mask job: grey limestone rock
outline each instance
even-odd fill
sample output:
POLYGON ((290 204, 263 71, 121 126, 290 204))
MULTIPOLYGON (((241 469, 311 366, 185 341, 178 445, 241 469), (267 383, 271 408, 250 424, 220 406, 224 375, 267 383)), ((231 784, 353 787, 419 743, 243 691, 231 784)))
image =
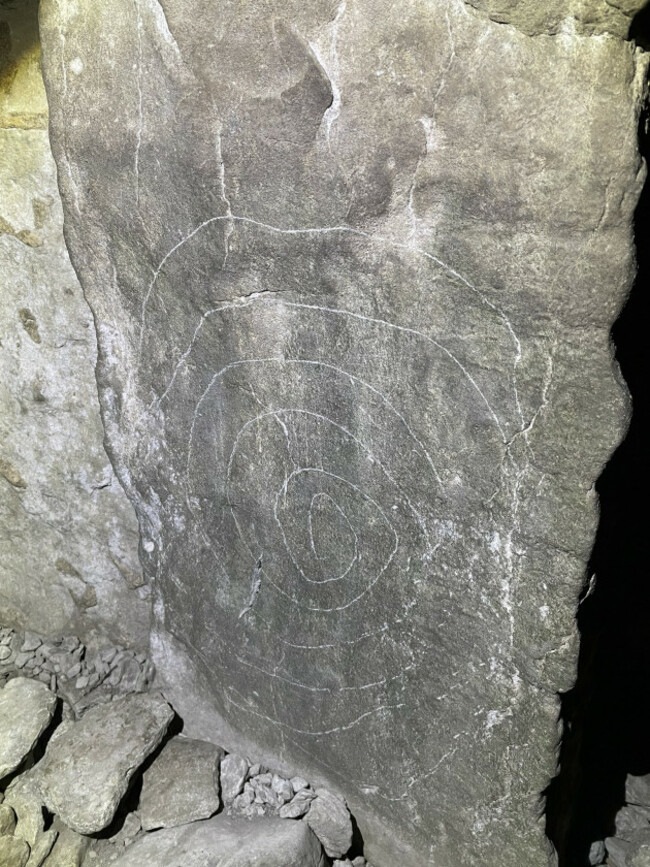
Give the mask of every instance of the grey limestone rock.
POLYGON ((310 808, 311 803, 316 794, 308 790, 304 789, 297 792, 291 801, 281 806, 279 812, 280 818, 293 819, 297 819, 306 815, 310 808))
POLYGON ((159 745, 173 716, 173 710, 163 698, 152 694, 137 694, 127 696, 89 709, 80 721, 61 726, 51 739, 42 762, 40 784, 46 806, 71 828, 81 834, 96 833, 109 825, 133 775, 151 752, 159 745))
POLYGON ((349 851, 352 841, 353 831, 350 814, 344 801, 326 789, 316 789, 316 796, 311 803, 310 808, 306 816, 306 821, 319 839, 328 855, 335 858, 341 858, 349 851))
POLYGON ((644 176, 636 141, 648 59, 622 36, 622 18, 604 2, 450 2, 446 0, 249 0, 160 0, 40 1, 43 58, 70 255, 95 318, 99 348, 97 380, 110 459, 141 521, 144 575, 156 584, 152 646, 173 677, 184 646, 197 671, 173 680, 181 703, 204 702, 219 740, 242 754, 273 757, 345 795, 375 867, 467 864, 546 867, 549 855, 538 798, 556 771, 558 694, 574 685, 578 644, 575 613, 598 518, 594 484, 625 428, 629 409, 608 336, 634 277, 632 216, 644 176))
POLYGON ((38 0, 23 0, 18 4, 0 3, 2 85, 0 93, 0 268, 2 275, 2 304, 0 310, 0 443, 0 621, 16 622, 40 632, 86 631, 103 624, 115 633, 143 645, 146 640, 150 599, 142 598, 135 585, 143 583, 137 553, 138 533, 136 519, 106 455, 93 369, 97 358, 97 345, 90 312, 64 246, 62 210, 48 134, 48 108, 41 74, 38 32, 38 0))
POLYGON ((36 765, 35 767, 15 778, 5 791, 5 803, 11 806, 15 813, 17 820, 14 835, 26 841, 33 848, 45 830, 45 826, 43 809, 44 803, 38 782, 40 774, 40 766, 36 765))
POLYGON ((271 819, 252 821, 220 815, 206 821, 154 832, 138 839, 114 863, 114 867, 167 867, 178 864, 184 867, 325 867, 321 846, 309 828, 304 823, 289 823, 271 819))
POLYGON ((53 847, 45 862, 46 867, 81 867, 84 857, 90 846, 90 838, 81 835, 64 825, 57 816, 54 823, 54 827, 58 835, 53 847))
POLYGON ((219 777, 219 763, 225 752, 220 748, 209 743, 178 736, 167 742, 150 767, 144 772, 140 800, 138 808, 143 828, 147 831, 158 828, 166 828, 206 818, 216 813, 221 805, 218 789, 219 777))
POLYGON ((16 814, 12 807, 8 804, 0 803, 0 836, 8 835, 12 835, 16 826, 16 814))
POLYGON ((41 867, 50 853, 57 840, 58 832, 54 829, 49 829, 39 836, 35 843, 31 848, 29 859, 27 863, 27 867, 41 867))
POLYGON ((643 806, 650 812, 650 775, 644 775, 638 776, 628 775, 626 780, 625 795, 625 799, 628 804, 643 806))
POLYGON ((34 747, 51 721, 57 702, 56 696, 44 684, 21 677, 10 680, 0 692, 0 779, 17 769, 34 747))
POLYGON ((229 804, 242 792, 248 773, 249 765, 246 759, 234 753, 230 753, 222 759, 220 767, 220 778, 221 796, 225 804, 229 804))
POLYGON ((24 867, 28 863, 30 852, 30 846, 23 840, 15 837, 7 836, 0 836, 0 867, 24 867))

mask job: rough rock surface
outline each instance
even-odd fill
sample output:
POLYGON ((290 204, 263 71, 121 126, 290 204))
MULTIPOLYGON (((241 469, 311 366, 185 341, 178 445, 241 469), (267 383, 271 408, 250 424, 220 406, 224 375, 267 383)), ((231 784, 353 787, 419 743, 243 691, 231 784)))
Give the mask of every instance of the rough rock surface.
POLYGON ((114 863, 114 867, 169 867, 177 864, 186 867, 324 867, 325 863, 319 842, 306 824, 269 819, 254 821, 235 819, 221 815, 209 820, 151 833, 134 842, 114 863))
POLYGON ((173 711, 162 698, 147 693, 127 696, 90 709, 79 722, 61 725, 52 737, 42 762, 40 784, 46 806, 71 828, 81 834, 92 834, 102 830, 110 823, 134 773, 148 756, 160 743, 173 716, 173 711))
POLYGON ((236 754, 232 753, 224 757, 220 765, 220 782, 221 796, 225 804, 229 804, 241 793, 248 774, 249 764, 246 759, 236 754))
POLYGON ((80 867, 91 842, 89 838, 78 834, 71 829, 63 825, 59 820, 55 820, 54 826, 58 833, 57 838, 52 850, 48 856, 46 862, 47 867, 80 867))
POLYGON ((5 803, 11 806, 17 816, 17 822, 14 835, 28 843, 31 849, 35 845, 45 830, 45 824, 43 808, 44 802, 38 782, 40 775, 40 765, 37 766, 15 778, 5 792, 5 803))
POLYGON ((27 843, 23 840, 18 838, 3 835, 0 839, 0 867, 25 867, 29 859, 30 849, 27 843))
POLYGON ((329 791, 322 789, 316 789, 316 796, 312 802, 306 817, 307 822, 318 838, 329 856, 339 858, 345 855, 351 847, 353 832, 350 815, 344 802, 329 791))
POLYGON ((70 631, 87 634, 100 624, 117 639, 144 646, 147 638, 150 604, 137 554, 138 532, 136 519, 106 455, 94 376, 97 349, 91 314, 69 260, 63 237, 63 216, 48 135, 48 113, 41 72, 37 22, 38 0, 22 0, 17 4, 0 3, 0 272, 2 279, 0 314, 0 621, 26 624, 47 634, 70 631))
POLYGON ((151 766, 144 772, 141 794, 138 808, 143 828, 147 830, 171 827, 209 817, 218 811, 221 803, 218 791, 219 779, 219 763, 224 754, 223 750, 209 743, 180 737, 175 737, 166 744, 151 766))
MULTIPOLYGON (((432 0, 250 1, 160 0, 41 1, 44 64, 70 253, 95 316, 99 342, 98 382, 110 456, 141 521, 145 574, 155 580, 155 645, 162 656, 175 641, 187 647, 229 732, 246 732, 261 756, 278 756, 287 766, 345 794, 376 867, 430 863, 543 867, 548 855, 537 802, 556 766, 557 693, 573 685, 577 649, 575 609, 598 517, 594 483, 624 429, 627 409, 608 334, 632 280, 632 217, 643 176, 635 138, 647 62, 621 37, 622 17, 598 1, 570 5, 594 11, 593 33, 570 18, 524 26, 521 18, 570 8, 558 3, 432 0), (521 26, 496 22, 505 7, 521 26)), ((248 753, 229 736, 224 745, 248 753)))
POLYGON ((25 678, 14 678, 0 690, 0 779, 17 769, 33 748, 51 721, 58 700, 45 684, 25 678))
POLYGON ((16 815, 13 809, 10 805, 4 803, 0 803, 0 836, 8 835, 12 835, 16 826, 16 815))

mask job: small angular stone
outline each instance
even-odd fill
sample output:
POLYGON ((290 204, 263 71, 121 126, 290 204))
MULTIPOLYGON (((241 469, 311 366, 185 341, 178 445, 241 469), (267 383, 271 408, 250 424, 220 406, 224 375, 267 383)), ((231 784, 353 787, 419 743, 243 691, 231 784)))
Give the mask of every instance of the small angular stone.
POLYGON ((30 847, 34 846, 44 831, 43 801, 38 783, 40 772, 38 765, 28 771, 15 778, 8 787, 5 794, 5 804, 11 806, 17 818, 14 835, 28 843, 30 847))
POLYGON ((28 862, 28 867, 41 867, 51 851, 55 843, 58 836, 58 831, 51 829, 39 836, 35 844, 32 848, 28 862))
POLYGON ((344 801, 327 790, 323 789, 316 789, 316 796, 312 802, 306 818, 307 822, 321 842, 325 851, 330 857, 337 858, 343 857, 349 849, 352 842, 353 830, 350 815, 344 801))
POLYGON ((290 782, 294 791, 297 792, 304 789, 308 789, 310 786, 309 782, 300 776, 296 776, 292 778, 291 777, 290 782))
POLYGON ((111 663, 114 659, 117 653, 117 650, 114 646, 105 650, 101 654, 101 660, 107 665, 111 663))
POLYGON ((227 804, 232 803, 237 796, 243 791, 244 784, 247 778, 248 770, 248 761, 239 755, 232 753, 227 755, 222 759, 220 769, 221 794, 223 801, 227 804))
POLYGON ((47 808, 56 814, 71 828, 81 834, 93 834, 105 828, 111 821, 134 773, 150 753, 159 745, 174 714, 172 709, 161 696, 142 694, 127 696, 112 702, 91 707, 79 722, 69 724, 61 736, 57 730, 50 742, 42 762, 41 787, 47 808))
POLYGON ((272 779, 271 786, 272 790, 275 792, 283 803, 291 800, 294 794, 292 786, 290 782, 276 774, 274 774, 272 779))
POLYGON ((22 653, 23 652, 28 652, 37 650, 43 643, 41 638, 37 635, 33 633, 25 632, 25 635, 23 643, 20 649, 22 653))
POLYGON ((113 837, 109 838, 109 842, 117 846, 124 846, 129 844, 142 828, 142 824, 140 818, 137 813, 132 812, 127 815, 121 828, 113 837))
POLYGON ((51 721, 57 702, 56 696, 43 684, 21 677, 9 681, 0 692, 0 779, 16 770, 31 751, 51 721))
POLYGON ((0 867, 25 867, 28 861, 30 853, 30 848, 26 842, 17 838, 9 836, 2 836, 0 839, 0 867))
POLYGON ((151 766, 144 773, 139 809, 143 828, 147 831, 158 828, 167 828, 207 818, 214 814, 221 805, 218 789, 218 765, 225 752, 221 748, 207 742, 179 737, 175 737, 166 744, 151 766))
POLYGON ((289 803, 284 804, 280 809, 279 814, 282 819, 297 819, 302 817, 307 814, 311 806, 312 801, 316 794, 308 790, 300 790, 289 803))
POLYGON ((58 831, 58 836, 53 848, 45 863, 45 867, 81 867, 82 863, 91 843, 90 838, 78 834, 66 826, 58 818, 57 817, 54 822, 53 828, 58 831))
POLYGON ((16 826, 16 815, 12 807, 8 804, 0 803, 0 836, 8 835, 12 835, 16 826))
POLYGON ((19 669, 24 668, 26 664, 32 657, 33 654, 18 652, 14 661, 15 666, 19 669))

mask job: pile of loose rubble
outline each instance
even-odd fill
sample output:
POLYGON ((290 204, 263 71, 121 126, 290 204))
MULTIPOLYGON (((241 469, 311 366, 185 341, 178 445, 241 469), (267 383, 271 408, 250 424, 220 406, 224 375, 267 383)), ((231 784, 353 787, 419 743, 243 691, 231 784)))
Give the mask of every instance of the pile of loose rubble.
POLYGON ((605 840, 603 844, 592 846, 592 856, 602 855, 602 861, 595 857, 590 858, 593 865, 605 863, 611 867, 650 867, 650 775, 636 776, 628 775, 625 793, 625 805, 617 812, 615 835, 605 840))
POLYGON ((177 714, 161 694, 147 689, 154 671, 144 656, 115 646, 92 654, 74 637, 53 641, 0 628, 0 867, 177 867, 326 867, 370 867, 362 856, 346 859, 352 845, 353 822, 343 799, 298 777, 289 779, 211 743, 190 739, 178 733, 177 714))

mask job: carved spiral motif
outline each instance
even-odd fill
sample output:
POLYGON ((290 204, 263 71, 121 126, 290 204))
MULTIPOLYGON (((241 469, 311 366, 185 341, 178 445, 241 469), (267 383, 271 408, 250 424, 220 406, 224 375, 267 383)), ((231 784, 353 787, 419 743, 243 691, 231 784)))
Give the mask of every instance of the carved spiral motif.
MULTIPOLYGON (((462 542, 457 529, 473 494, 462 486, 469 426, 479 426, 486 451, 502 441, 503 429, 485 393, 465 365, 436 335, 373 313, 358 303, 316 304, 295 300, 272 288, 220 303, 204 313, 163 394, 185 389, 193 403, 187 430, 184 490, 193 525, 189 534, 198 571, 212 575, 191 628, 200 636, 207 665, 221 665, 224 696, 232 712, 257 716, 279 727, 285 737, 304 740, 350 729, 374 715, 385 715, 403 707, 433 646, 446 653, 454 608, 448 601, 463 580, 462 542)), ((431 689, 443 692, 450 685, 444 679, 431 689)), ((445 270, 435 259, 433 271, 445 270)), ((297 253, 291 267, 301 267, 297 253)), ((429 288, 431 274, 421 281, 429 288)))

